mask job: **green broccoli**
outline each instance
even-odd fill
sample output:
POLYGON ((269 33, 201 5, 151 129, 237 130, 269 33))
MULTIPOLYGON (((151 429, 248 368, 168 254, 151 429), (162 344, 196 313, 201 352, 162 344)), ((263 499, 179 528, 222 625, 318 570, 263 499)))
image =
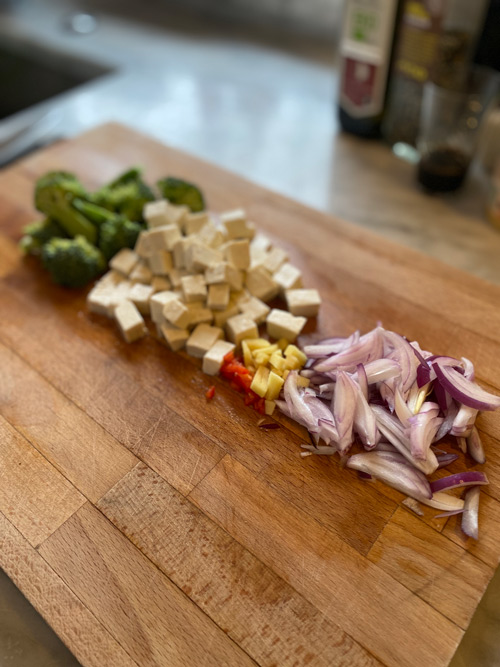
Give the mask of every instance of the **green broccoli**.
POLYGON ((115 216, 114 218, 106 222, 101 225, 98 246, 108 261, 122 248, 133 248, 140 232, 143 228, 139 223, 129 220, 122 216, 115 216))
POLYGON ((185 205, 189 207, 192 212, 198 212, 204 210, 205 206, 204 198, 200 189, 193 184, 178 178, 168 177, 158 181, 157 186, 163 198, 168 199, 172 204, 179 205, 185 205))
POLYGON ((156 199, 152 191, 141 178, 142 170, 136 167, 134 167, 125 172, 115 179, 91 195, 92 202, 109 210, 124 215, 128 220, 142 222, 143 220, 143 209, 145 204, 156 199))
POLYGON ((74 239, 62 238, 53 238, 43 245, 41 256, 43 266, 49 273, 54 283, 65 287, 78 288, 84 286, 105 270, 106 266, 106 261, 101 251, 89 243, 85 237, 77 235, 74 239))
POLYGON ((40 254, 43 244, 54 237, 67 237, 66 232, 57 222, 50 218, 46 218, 40 221, 33 222, 24 227, 24 235, 20 241, 20 245, 23 251, 27 254, 31 254, 36 255, 40 254))
POLYGON ((37 181, 35 191, 35 205, 38 210, 59 223, 70 237, 83 236, 91 243, 95 244, 97 239, 97 229, 92 223, 73 207, 72 203, 75 198, 87 198, 88 195, 83 186, 73 174, 61 171, 47 173, 37 181))

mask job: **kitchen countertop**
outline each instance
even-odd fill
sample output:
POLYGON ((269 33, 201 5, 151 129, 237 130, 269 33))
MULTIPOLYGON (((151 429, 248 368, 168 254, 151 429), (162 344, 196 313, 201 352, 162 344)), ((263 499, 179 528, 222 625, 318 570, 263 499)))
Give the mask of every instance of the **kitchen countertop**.
MULTIPOLYGON (((454 196, 426 196, 415 186, 414 167, 400 160, 383 143, 363 141, 339 132, 335 111, 336 83, 334 48, 283 36, 278 42, 262 32, 258 38, 233 26, 210 26, 206 20, 192 22, 180 16, 168 16, 154 25, 131 20, 133 8, 129 8, 128 17, 113 21, 105 12, 106 2, 98 3, 98 29, 90 35, 73 35, 61 26, 77 3, 42 0, 16 3, 9 12, 0 9, 0 32, 34 41, 45 40, 64 50, 119 68, 117 73, 62 99, 58 107, 60 122, 52 137, 71 136, 106 120, 117 120, 144 131, 169 144, 210 161, 314 207, 372 229, 385 237, 412 247, 493 282, 500 283, 500 235, 484 218, 484 190, 478 175, 474 173, 462 191, 454 196)), ((500 648, 496 631, 500 615, 498 606, 500 577, 497 572, 454 659, 453 667, 490 667, 500 662, 500 648)), ((6 584, 0 587, 0 606, 21 610, 16 615, 19 633, 37 637, 43 630, 35 629, 21 597, 18 603, 6 584)), ((21 652, 7 663, 8 647, 16 633, 13 623, 6 645, 0 634, 0 662, 17 666, 34 664, 32 656, 24 661, 21 652)), ((64 656, 46 664, 69 665, 64 656)))

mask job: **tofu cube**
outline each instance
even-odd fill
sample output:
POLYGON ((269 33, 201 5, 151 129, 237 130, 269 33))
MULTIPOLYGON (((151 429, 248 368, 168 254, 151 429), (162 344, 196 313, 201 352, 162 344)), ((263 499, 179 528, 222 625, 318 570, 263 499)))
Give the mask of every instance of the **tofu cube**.
POLYGON ((267 400, 273 401, 278 398, 285 380, 273 371, 272 370, 269 374, 267 389, 265 396, 267 400))
POLYGON ((208 289, 208 293, 207 304, 208 308, 221 311, 226 309, 229 305, 230 293, 230 289, 228 283, 211 284, 208 289))
POLYGON ((174 267, 179 269, 186 268, 186 256, 188 248, 196 242, 190 238, 182 238, 174 245, 173 250, 173 263, 174 267))
POLYGON ((150 315, 150 299, 154 293, 154 288, 150 285, 136 283, 131 288, 129 294, 129 298, 137 308, 141 314, 150 315))
POLYGON ((247 338, 257 338, 258 334, 258 328, 255 322, 242 313, 229 318, 226 323, 226 330, 229 340, 236 345, 240 345, 241 341, 247 338))
POLYGON ((250 245, 250 268, 255 268, 258 266, 264 266, 268 254, 266 250, 259 248, 254 248, 250 245))
POLYGON ((288 255, 283 249, 278 247, 273 247, 268 253, 263 265, 271 274, 275 273, 288 259, 288 255))
POLYGON ((219 340, 204 354, 202 368, 203 372, 209 375, 215 375, 219 372, 224 360, 224 357, 235 348, 234 344, 224 340, 219 340))
POLYGON ((264 323, 270 310, 269 306, 259 299, 255 297, 250 297, 249 299, 239 300, 238 305, 240 312, 246 315, 258 324, 264 323))
POLYGON ((271 243, 270 239, 263 234, 259 232, 254 237, 251 242, 251 249, 267 251, 271 249, 271 243))
POLYGON ((153 229, 148 232, 147 241, 147 246, 150 253, 157 252, 161 250, 167 250, 171 251, 175 245, 181 238, 181 233, 176 224, 168 224, 153 229))
POLYGON ((167 277, 163 276, 153 276, 151 284, 155 293, 157 292, 166 291, 170 290, 171 286, 171 282, 167 277))
POLYGON ((248 269, 250 265, 250 258, 249 241, 246 240, 229 241, 225 246, 225 259, 236 268, 242 270, 248 269))
POLYGON ((286 261, 273 275, 273 280, 280 286, 282 293, 289 289, 296 289, 302 287, 302 275, 299 269, 286 261))
POLYGON ((238 307, 230 302, 230 303, 226 309, 222 311, 213 311, 214 324, 219 327, 224 327, 229 319, 239 314, 239 310, 238 307))
POLYGON ((166 212, 168 224, 175 224, 181 231, 184 227, 185 221, 190 212, 190 210, 187 206, 183 205, 174 205, 169 202, 169 205, 166 212))
POLYGON ((197 242, 189 246, 186 252, 186 261, 185 261, 187 270, 193 272, 201 272, 206 270, 211 265, 222 261, 223 258, 221 253, 217 250, 197 242))
POLYGON ((321 299, 319 293, 316 289, 292 289, 284 291, 288 309, 294 316, 314 317, 318 315, 321 299))
POLYGON ((164 322, 160 327, 160 331, 168 346, 174 352, 182 349, 185 345, 189 337, 189 333, 187 329, 181 329, 164 322))
POLYGON ((190 318, 188 327, 191 328, 203 323, 207 324, 211 324, 214 318, 212 310, 204 306, 202 302, 195 302, 186 304, 188 308, 190 318))
POLYGON ((208 267, 205 272, 205 277, 207 284, 228 283, 231 290, 241 290, 243 283, 243 272, 226 262, 221 261, 213 264, 208 267))
POLYGON ((146 260, 152 252, 152 250, 150 250, 148 236, 150 231, 144 230, 139 233, 134 249, 138 256, 146 260))
POLYGON ((115 307, 114 315, 124 339, 129 343, 133 342, 143 337, 147 331, 146 326, 142 317, 135 305, 130 301, 126 300, 115 307))
POLYGON ((120 273, 125 276, 129 276, 129 275, 137 264, 139 260, 139 254, 128 248, 123 248, 113 256, 109 263, 110 268, 120 273))
POLYGON ((217 327, 213 327, 207 324, 199 324, 191 334, 186 344, 186 350, 189 355, 199 358, 203 358, 206 353, 219 339, 223 339, 224 335, 223 330, 217 327))
POLYGON ((183 276, 190 275, 186 269, 178 269, 174 268, 169 271, 168 276, 172 285, 176 289, 181 289, 181 279, 183 276))
POLYGON ((96 286, 88 293, 86 302, 89 310, 91 312, 109 317, 112 317, 113 313, 111 307, 111 300, 109 291, 102 289, 99 290, 97 286, 96 286))
POLYGON ((205 301, 207 296, 207 287, 203 275, 198 274, 196 275, 190 275, 181 277, 181 286, 183 293, 185 302, 187 303, 199 301, 205 301))
POLYGON ((120 303, 128 299, 132 287, 132 283, 117 272, 113 270, 105 274, 96 284, 89 293, 87 297, 87 302, 88 306, 91 311, 112 318, 114 314, 115 307, 120 303))
POLYGON ((267 270, 263 267, 259 266, 254 269, 250 269, 247 273, 246 282, 246 287, 252 295, 266 302, 272 299, 278 295, 280 289, 267 270))
POLYGON ((169 251, 165 250, 161 250, 154 253, 149 256, 147 261, 151 270, 154 275, 165 276, 172 268, 172 255, 169 251))
POLYGON ((209 223, 210 219, 209 214, 203 211, 195 213, 189 213, 185 216, 183 228, 184 234, 188 236, 192 234, 198 234, 204 226, 209 223))
POLYGON ((213 248, 217 248, 223 244, 224 238, 220 230, 216 228, 212 221, 210 221, 204 225, 199 233, 195 237, 198 242, 209 247, 213 248))
POLYGON ((163 314, 163 310, 166 304, 171 301, 177 299, 176 294, 172 291, 165 291, 153 294, 150 298, 150 310, 151 318, 155 323, 160 324, 165 323, 165 318, 163 314))
POLYGON ((226 237, 228 240, 241 239, 247 238, 252 239, 255 234, 255 226, 251 223, 247 222, 246 214, 243 209, 236 209, 238 210, 229 211, 221 214, 220 219, 226 231, 226 237))
POLYGON ((129 275, 130 280, 141 283, 146 284, 150 284, 153 276, 151 269, 146 265, 145 261, 141 259, 136 265, 132 271, 129 275))
POLYGON ((169 221, 167 213, 169 206, 169 202, 166 200, 159 200, 146 203, 143 210, 143 214, 149 228, 153 228, 169 224, 169 221))
POLYGON ((178 298, 167 301, 163 309, 163 315, 169 323, 179 328, 184 329, 188 327, 190 320, 189 310, 178 298))
POLYGON ((285 338, 289 341, 295 340, 302 330, 307 320, 305 317, 297 317, 286 311, 278 309, 272 309, 266 320, 267 328, 267 332, 269 336, 276 339, 285 338))
POLYGON ((265 366, 259 366, 254 376, 250 387, 256 394, 262 398, 266 396, 268 386, 268 382, 270 373, 269 369, 265 366))

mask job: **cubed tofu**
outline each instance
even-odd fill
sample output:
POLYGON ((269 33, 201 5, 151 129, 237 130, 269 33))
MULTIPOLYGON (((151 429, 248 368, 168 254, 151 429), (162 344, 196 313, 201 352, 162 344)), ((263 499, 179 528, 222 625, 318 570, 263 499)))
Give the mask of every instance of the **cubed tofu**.
POLYGON ((318 315, 321 299, 319 293, 316 289, 291 289, 284 292, 288 310, 295 316, 314 317, 318 315))
POLYGON ((205 301, 207 297, 207 287, 203 275, 198 274, 181 277, 181 287, 183 292, 184 300, 187 303, 199 301, 205 301))
POLYGON ((224 310, 228 307, 230 296, 230 289, 228 283, 211 284, 208 289, 207 307, 214 310, 220 311, 224 310))
POLYGON ((154 275, 165 276, 171 270, 173 265, 172 260, 172 253, 166 250, 162 250, 154 253, 149 256, 147 262, 148 260, 149 267, 154 275))
POLYGON ((189 214, 190 210, 187 206, 183 205, 174 205, 169 202, 169 205, 166 213, 168 221, 168 224, 173 224, 177 226, 180 230, 183 230, 185 223, 186 218, 189 214))
POLYGON ((224 327, 229 319, 239 314, 238 307, 234 304, 230 304, 226 309, 222 311, 213 311, 214 324, 219 327, 224 327))
POLYGON ((127 343, 131 343, 143 337, 147 331, 145 323, 141 315, 135 305, 130 301, 126 300, 115 307, 114 315, 123 336, 127 343))
POLYGON ((136 265, 132 271, 129 276, 130 280, 141 283, 146 284, 150 284, 153 276, 151 269, 146 265, 145 261, 141 259, 136 265))
POLYGON ((199 243, 194 243, 188 247, 185 254, 186 259, 185 261, 187 270, 193 272, 203 272, 211 265, 222 261, 223 258, 221 253, 215 249, 199 243))
POLYGON ((212 221, 210 221, 206 224, 205 224, 195 237, 198 241, 198 242, 211 248, 217 248, 223 244, 224 240, 223 235, 220 230, 216 228, 212 221))
POLYGON ((178 299, 172 299, 166 303, 163 309, 163 315, 169 323, 179 328, 184 329, 188 327, 190 320, 190 314, 187 306, 178 299))
POLYGON ((151 283, 155 293, 158 292, 170 290, 171 286, 171 283, 168 277, 162 276, 153 276, 151 283))
POLYGON ((250 249, 250 269, 256 268, 258 266, 263 266, 268 254, 266 250, 258 247, 254 249, 251 244, 250 249))
POLYGON ((109 263, 110 268, 120 273, 125 276, 128 276, 136 266, 139 260, 139 254, 128 248, 123 248, 113 256, 109 263))
POLYGON ((283 294, 286 290, 293 289, 297 289, 302 287, 302 274, 298 268, 287 262, 285 262, 273 275, 273 279, 279 286, 283 294))
POLYGON ((250 387, 256 394, 262 398, 266 396, 270 372, 268 368, 264 366, 259 366, 254 376, 250 387))
POLYGON ((189 312, 189 322, 188 327, 191 328, 203 323, 207 324, 211 324, 214 318, 213 312, 208 308, 204 306, 202 302, 195 302, 186 304, 188 308, 189 312))
POLYGON ((288 257, 287 253, 281 248, 277 247, 273 247, 267 254, 266 260, 264 262, 264 267, 272 274, 274 273, 287 261, 288 257))
POLYGON ((134 249, 138 256, 146 260, 153 251, 150 248, 148 237, 150 231, 144 230, 139 233, 134 249))
POLYGON ((192 234, 198 234, 204 226, 209 223, 210 219, 209 214, 203 211, 195 213, 188 213, 184 219, 184 224, 183 228, 184 234, 188 236, 192 234))
POLYGON ((258 328, 255 322, 243 314, 239 314, 228 319, 226 323, 226 330, 229 340, 237 345, 241 344, 241 341, 247 338, 256 338, 258 335, 258 328))
POLYGON ((173 264, 175 268, 182 269, 186 269, 186 256, 188 248, 195 242, 192 238, 185 237, 176 242, 173 248, 172 254, 173 258, 173 264))
POLYGON ((177 289, 181 289, 181 278, 188 275, 192 275, 185 269, 178 269, 174 268, 169 271, 168 276, 173 288, 177 289))
POLYGON ((250 269, 247 273, 246 280, 246 286, 250 293, 254 296, 265 302, 269 301, 278 295, 279 291, 279 287, 265 268, 259 266, 254 269, 250 269))
POLYGON ((169 206, 169 202, 166 200, 159 200, 146 203, 143 210, 143 214, 149 228, 153 228, 169 224, 169 219, 167 213, 169 206))
POLYGON ((226 231, 226 237, 228 240, 241 239, 252 239, 255 234, 255 225, 247 221, 246 215, 244 209, 238 209, 221 214, 220 219, 226 231))
POLYGON ((290 341, 295 340, 302 330, 307 320, 303 317, 297 317, 286 311, 278 309, 273 309, 269 314, 266 321, 267 327, 267 332, 269 336, 276 339, 285 338, 290 341))
POLYGON ((205 324, 199 324, 191 334, 186 344, 186 350, 189 355, 199 358, 203 358, 206 353, 219 339, 223 339, 224 333, 222 329, 205 324))
POLYGON ((154 288, 150 285, 136 283, 131 288, 129 294, 129 298, 137 308, 141 314, 150 315, 150 299, 154 293, 154 288))
POLYGON ((271 243, 270 239, 263 234, 259 232, 254 237, 251 242, 251 249, 268 251, 271 247, 271 243))
POLYGON ((226 262, 221 261, 213 264, 208 267, 205 272, 205 277, 207 284, 228 283, 231 290, 241 290, 243 283, 243 272, 226 262))
POLYGON ((269 306, 259 299, 255 297, 250 297, 249 299, 243 300, 238 302, 239 310, 258 324, 264 323, 270 310, 269 306))
POLYGON ((93 312, 101 314, 111 318, 114 316, 114 311, 117 305, 126 300, 128 300, 132 284, 129 280, 125 279, 116 272, 112 271, 106 274, 94 287, 89 293, 87 300, 89 309, 93 312))
POLYGON ((172 291, 165 291, 153 294, 150 298, 150 310, 151 318, 155 323, 160 324, 164 323, 165 319, 163 314, 163 310, 166 304, 171 301, 177 299, 176 294, 172 291))
POLYGON ((182 349, 185 345, 189 337, 189 331, 186 329, 181 329, 167 323, 163 323, 160 327, 161 334, 165 340, 169 348, 174 352, 182 349))
POLYGON ((173 224, 168 224, 153 229, 148 232, 147 241, 147 247, 150 253, 157 252, 161 250, 167 250, 171 251, 175 245, 181 238, 181 233, 177 225, 173 224))
POLYGON ((235 348, 234 344, 224 340, 217 340, 213 346, 206 352, 203 358, 203 363, 202 368, 203 372, 209 375, 215 375, 219 372, 224 360, 224 357, 235 348))
POLYGON ((267 400, 271 400, 273 401, 278 398, 285 380, 273 371, 272 370, 269 374, 266 394, 265 396, 267 400))
POLYGON ((245 239, 246 240, 241 240, 229 241, 225 246, 224 251, 226 260, 237 269, 244 270, 248 269, 250 265, 250 260, 249 241, 245 239))
POLYGON ((109 290, 100 289, 96 286, 91 289, 87 296, 86 302, 89 310, 91 312, 109 317, 113 317, 113 309, 111 307, 111 295, 109 290))

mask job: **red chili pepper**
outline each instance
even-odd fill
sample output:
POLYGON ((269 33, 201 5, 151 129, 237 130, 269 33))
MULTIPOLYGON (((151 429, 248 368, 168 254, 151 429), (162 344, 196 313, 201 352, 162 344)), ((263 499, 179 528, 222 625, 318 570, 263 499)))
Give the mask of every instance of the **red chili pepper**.
POLYGON ((205 395, 207 400, 212 400, 215 394, 215 390, 216 390, 215 386, 210 386, 205 395))

